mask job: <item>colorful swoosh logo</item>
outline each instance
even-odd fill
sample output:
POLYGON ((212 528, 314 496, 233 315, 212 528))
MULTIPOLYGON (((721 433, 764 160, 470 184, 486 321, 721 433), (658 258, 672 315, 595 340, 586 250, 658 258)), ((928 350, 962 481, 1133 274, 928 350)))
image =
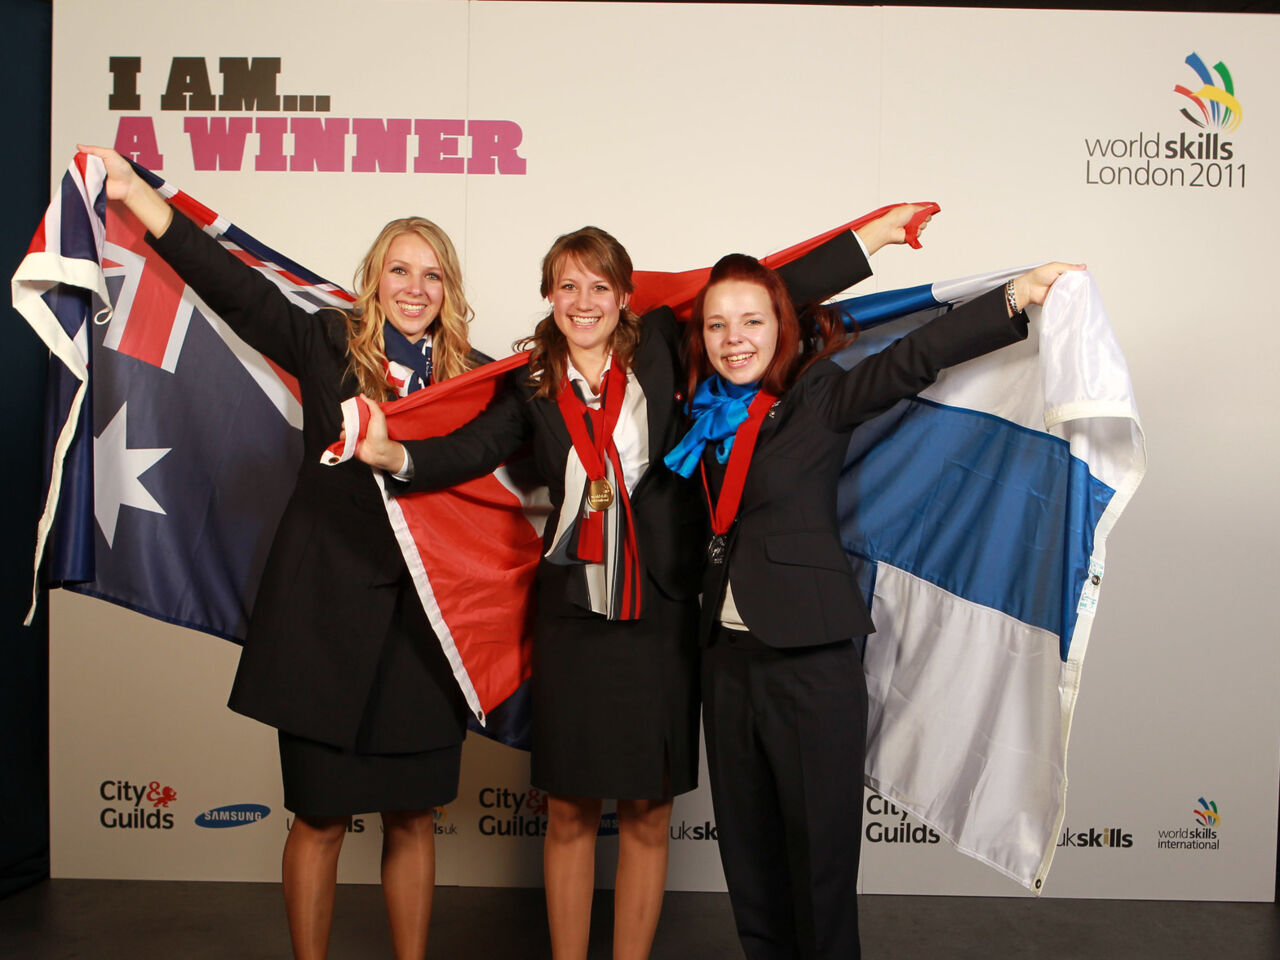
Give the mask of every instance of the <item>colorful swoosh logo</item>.
POLYGON ((1192 810, 1195 816, 1196 816, 1201 825, 1214 828, 1220 827, 1221 819, 1217 808, 1216 801, 1206 801, 1205 798, 1199 798, 1200 808, 1192 810))
POLYGON ((1237 129, 1242 120, 1242 107, 1235 95, 1234 82, 1229 70, 1224 62, 1220 61, 1212 67, 1221 82, 1219 86, 1199 55, 1193 52, 1184 61, 1195 73, 1201 82, 1200 90, 1193 91, 1182 84, 1175 85, 1174 91, 1189 100, 1195 109, 1195 113, 1186 105, 1179 112, 1197 127, 1206 128, 1211 126, 1230 131, 1237 129))

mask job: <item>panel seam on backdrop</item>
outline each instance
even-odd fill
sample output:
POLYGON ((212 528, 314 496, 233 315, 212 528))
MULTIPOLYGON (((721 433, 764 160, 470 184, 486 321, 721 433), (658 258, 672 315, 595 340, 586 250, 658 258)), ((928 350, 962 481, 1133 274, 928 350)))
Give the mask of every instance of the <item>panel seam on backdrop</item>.
MULTIPOLYGON (((466 7, 465 32, 466 36, 464 76, 465 87, 464 94, 464 114, 469 132, 472 117, 470 107, 470 95, 472 83, 471 64, 473 45, 473 36, 471 28, 471 14, 476 0, 468 0, 466 7)), ((466 279, 469 275, 469 266, 471 262, 470 245, 471 232, 470 227, 470 173, 463 173, 464 200, 463 223, 464 237, 462 254, 463 264, 464 292, 466 288, 466 279)), ((470 154, 474 152, 473 138, 469 148, 470 154)), ((471 162, 469 154, 468 169, 471 162)), ((471 319, 475 320, 474 313, 471 319)))
MULTIPOLYGON (((876 153, 876 170, 875 197, 883 198, 883 166, 885 147, 885 120, 886 54, 885 30, 886 22, 886 8, 881 5, 878 9, 880 38, 879 43, 880 61, 878 77, 878 106, 877 123, 878 139, 876 153)), ((871 278, 877 292, 881 290, 881 283, 874 273, 871 278)))

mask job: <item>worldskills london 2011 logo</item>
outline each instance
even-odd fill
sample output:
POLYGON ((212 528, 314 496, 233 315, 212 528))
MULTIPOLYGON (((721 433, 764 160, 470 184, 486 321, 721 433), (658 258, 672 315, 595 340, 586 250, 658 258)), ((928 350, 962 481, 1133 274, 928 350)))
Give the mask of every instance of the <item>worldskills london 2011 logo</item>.
POLYGON ((1183 61, 1189 73, 1171 87, 1179 114, 1190 127, 1171 136, 1157 128, 1152 134, 1140 129, 1135 135, 1086 137, 1085 184, 1102 186, 1224 189, 1245 188, 1247 171, 1236 142, 1226 138, 1240 129, 1244 115, 1234 76, 1223 59, 1210 69, 1199 54, 1192 51, 1183 61))

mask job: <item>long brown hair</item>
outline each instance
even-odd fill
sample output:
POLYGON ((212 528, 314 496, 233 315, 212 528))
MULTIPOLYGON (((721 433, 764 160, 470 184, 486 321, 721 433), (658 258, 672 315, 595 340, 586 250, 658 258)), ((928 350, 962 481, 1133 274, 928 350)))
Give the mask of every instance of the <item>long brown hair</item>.
MULTIPOLYGON (((541 295, 548 298, 554 288, 559 274, 569 259, 575 260, 585 269, 606 279, 620 298, 633 292, 632 262, 624 247, 611 235, 598 227, 588 226, 558 237, 542 260, 541 295)), ((567 371, 568 343, 555 321, 553 311, 538 322, 533 333, 515 343, 514 350, 529 350, 530 383, 537 383, 536 396, 556 397, 567 371)), ((640 338, 641 320, 628 306, 623 306, 610 343, 614 363, 629 368, 640 338)))
POLYGON ((377 298, 380 279, 390 245, 400 236, 410 234, 420 237, 432 248, 439 262, 444 289, 444 299, 438 315, 431 325, 433 379, 440 382, 472 368, 468 328, 473 312, 464 295, 460 265, 455 249, 447 233, 432 221, 415 216, 391 221, 384 226, 355 271, 354 280, 357 298, 347 317, 349 369, 358 382, 361 393, 384 400, 396 394, 386 379, 384 325, 386 318, 377 298))
POLYGON ((743 254, 730 254, 721 258, 712 269, 708 280, 693 302, 690 322, 686 326, 683 349, 687 378, 687 397, 692 397, 699 383, 714 372, 706 352, 704 336, 704 306, 708 291, 719 282, 737 280, 756 284, 765 290, 778 323, 778 336, 774 354, 760 381, 762 388, 777 396, 782 395, 811 364, 836 352, 856 339, 857 332, 846 333, 840 313, 813 303, 797 311, 779 274, 753 257, 743 254))

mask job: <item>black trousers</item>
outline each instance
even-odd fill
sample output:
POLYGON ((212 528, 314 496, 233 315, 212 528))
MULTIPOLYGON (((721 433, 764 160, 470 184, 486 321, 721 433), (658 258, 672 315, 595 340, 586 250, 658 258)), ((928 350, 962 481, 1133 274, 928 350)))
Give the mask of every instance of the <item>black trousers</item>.
POLYGON ((852 640, 815 647, 774 649, 750 634, 721 628, 702 655, 703 720, 720 853, 739 936, 748 960, 848 960, 860 957, 856 895, 861 836, 867 709, 866 685, 858 652, 852 640))

